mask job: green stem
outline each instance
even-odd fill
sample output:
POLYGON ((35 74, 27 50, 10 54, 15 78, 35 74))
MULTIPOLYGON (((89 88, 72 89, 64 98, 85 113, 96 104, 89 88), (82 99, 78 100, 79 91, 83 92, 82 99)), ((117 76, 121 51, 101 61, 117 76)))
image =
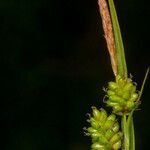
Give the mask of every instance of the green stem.
POLYGON ((131 119, 131 124, 130 122, 131 127, 129 127, 130 129, 129 134, 130 132, 130 150, 135 150, 135 140, 134 127, 133 116, 131 119))
MULTIPOLYGON (((116 11, 115 8, 114 1, 112 0, 108 0, 109 4, 110 11, 111 17, 113 28, 115 40, 116 54, 118 73, 121 77, 127 78, 128 74, 127 72, 126 61, 125 56, 123 43, 121 33, 119 24, 116 11)), ((126 116, 128 115, 123 115, 122 118, 122 129, 124 136, 124 144, 123 149, 126 150, 134 150, 134 128, 132 114, 129 118, 126 116), (130 120, 128 124, 128 118, 129 120, 130 120)))
POLYGON ((145 75, 142 85, 139 96, 137 102, 139 102, 143 92, 145 84, 146 81, 149 73, 150 68, 148 68, 145 75))
POLYGON ((124 115, 122 117, 122 130, 124 134, 124 144, 122 148, 122 150, 129 150, 129 148, 130 144, 129 146, 130 142, 128 141, 130 141, 129 137, 129 133, 127 121, 127 117, 128 116, 124 115))
MULTIPOLYGON (((121 33, 119 24, 115 7, 114 2, 113 0, 108 0, 110 12, 112 23, 114 35, 115 41, 116 54, 117 64, 117 75, 120 75, 122 77, 127 78, 128 76, 126 64, 126 61, 125 56, 123 43, 121 33)), ((136 108, 128 115, 130 116, 124 115, 122 117, 122 127, 124 135, 124 149, 127 150, 135 150, 135 145, 134 128, 133 117, 133 113, 136 108)), ((145 82, 146 80, 150 69, 148 68, 142 85, 137 102, 137 103, 139 102, 144 88, 145 82)))
POLYGON ((135 111, 132 111, 129 115, 127 122, 128 128, 130 139, 130 150, 135 150, 135 141, 134 128, 133 116, 133 112, 135 111))

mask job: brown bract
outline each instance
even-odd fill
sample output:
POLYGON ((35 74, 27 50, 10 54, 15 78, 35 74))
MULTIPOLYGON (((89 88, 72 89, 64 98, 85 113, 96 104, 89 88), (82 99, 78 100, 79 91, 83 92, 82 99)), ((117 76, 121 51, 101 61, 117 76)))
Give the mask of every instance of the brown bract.
POLYGON ((110 55, 112 67, 113 71, 116 77, 117 73, 117 61, 116 57, 115 42, 113 30, 111 19, 108 7, 106 0, 98 0, 99 10, 101 15, 103 28, 104 31, 104 35, 107 43, 107 47, 110 55))

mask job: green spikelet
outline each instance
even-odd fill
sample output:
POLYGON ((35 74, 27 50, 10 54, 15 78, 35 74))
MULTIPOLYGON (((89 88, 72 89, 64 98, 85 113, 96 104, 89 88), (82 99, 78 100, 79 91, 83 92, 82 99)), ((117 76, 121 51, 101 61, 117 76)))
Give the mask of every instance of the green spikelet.
POLYGON ((99 110, 95 107, 92 107, 93 111, 93 116, 89 118, 91 126, 92 127, 90 127, 86 129, 88 133, 86 134, 89 135, 90 135, 92 139, 92 147, 91 145, 92 150, 117 150, 121 148, 121 140, 123 135, 122 134, 119 130, 119 124, 116 120, 116 116, 113 114, 112 114, 109 116, 107 116, 107 114, 105 110, 103 109, 99 110))
POLYGON ((116 82, 109 82, 108 84, 108 88, 107 92, 108 100, 106 101, 107 105, 113 108, 113 113, 115 113, 119 115, 128 114, 134 109, 138 106, 138 105, 137 101, 139 96, 137 92, 136 91, 136 86, 132 81, 130 78, 122 78, 118 75, 116 78, 116 82))

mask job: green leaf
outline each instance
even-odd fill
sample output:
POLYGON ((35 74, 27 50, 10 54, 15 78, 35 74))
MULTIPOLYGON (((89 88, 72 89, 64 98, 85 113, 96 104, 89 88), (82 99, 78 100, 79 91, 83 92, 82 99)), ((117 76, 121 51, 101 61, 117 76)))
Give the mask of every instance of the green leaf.
POLYGON ((119 25, 117 16, 113 0, 108 0, 109 4, 110 11, 112 23, 114 32, 115 42, 116 52, 117 60, 118 70, 118 74, 123 77, 127 78, 127 70, 125 56, 124 51, 124 47, 123 45, 121 33, 119 25))

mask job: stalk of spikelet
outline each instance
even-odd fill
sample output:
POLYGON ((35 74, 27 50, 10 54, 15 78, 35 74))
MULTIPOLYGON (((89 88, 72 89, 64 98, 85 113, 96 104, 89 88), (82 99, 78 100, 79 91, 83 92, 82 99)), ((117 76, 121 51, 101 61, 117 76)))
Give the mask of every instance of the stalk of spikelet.
POLYGON ((116 119, 116 116, 113 114, 112 114, 108 116, 105 110, 103 109, 99 110, 95 107, 92 107, 93 112, 93 116, 91 118, 91 115, 88 121, 89 121, 91 125, 92 126, 86 129, 87 133, 86 134, 90 136, 91 136, 92 140, 92 147, 91 145, 92 150, 117 150, 121 148, 122 131, 121 133, 119 130, 119 124, 116 119))

